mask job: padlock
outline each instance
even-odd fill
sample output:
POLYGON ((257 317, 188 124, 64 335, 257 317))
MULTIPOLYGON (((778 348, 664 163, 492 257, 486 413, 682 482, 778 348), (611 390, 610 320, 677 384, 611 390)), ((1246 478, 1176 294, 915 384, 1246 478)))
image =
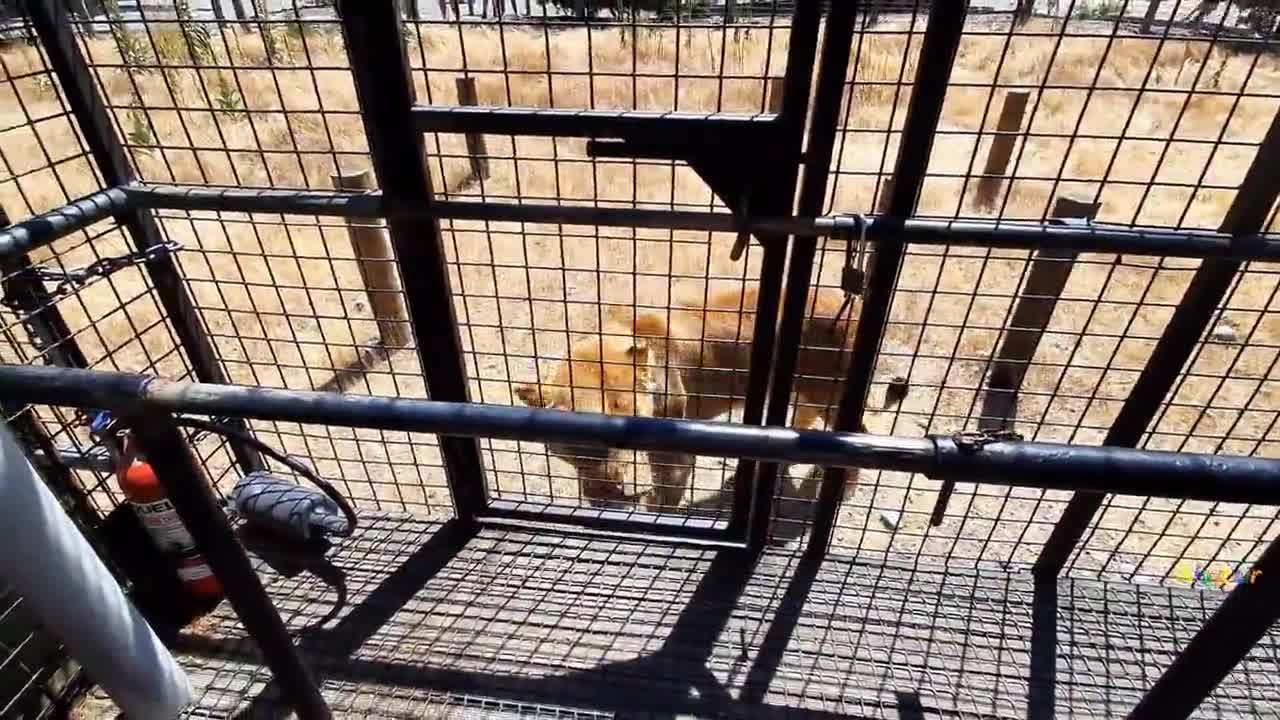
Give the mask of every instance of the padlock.
POLYGON ((841 287, 846 294, 859 295, 862 293, 865 286, 865 272, 861 268, 847 264, 842 268, 841 287))

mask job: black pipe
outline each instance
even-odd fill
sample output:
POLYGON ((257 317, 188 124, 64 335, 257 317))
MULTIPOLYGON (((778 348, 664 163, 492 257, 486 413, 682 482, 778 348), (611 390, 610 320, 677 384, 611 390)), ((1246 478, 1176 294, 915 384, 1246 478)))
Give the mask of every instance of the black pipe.
MULTIPOLYGON (((418 357, 430 397, 440 401, 467 402, 469 391, 446 256, 438 221, 432 216, 434 200, 423 134, 415 129, 411 113, 414 92, 397 3, 339 0, 337 6, 351 63, 351 69, 375 171, 389 217, 388 228, 402 280, 406 304, 416 340, 418 357), (411 216, 402 212, 408 208, 419 208, 422 214, 411 216)), ((478 445, 473 438, 441 438, 440 449, 457 516, 465 523, 474 520, 485 505, 484 470, 478 445)))
MULTIPOLYGON (((773 126, 777 134, 762 145, 745 196, 739 199, 746 207, 736 208, 743 217, 758 214, 769 216, 792 215, 801 166, 801 155, 821 18, 818 0, 800 0, 793 10, 780 109, 773 126)), ((766 422, 765 412, 775 351, 778 314, 783 287, 788 246, 787 233, 760 232, 755 234, 763 250, 742 419, 744 425, 758 425, 766 422)), ((758 469, 753 461, 741 461, 735 469, 733 503, 726 539, 742 541, 758 522, 758 515, 769 516, 772 495, 755 484, 758 469)), ((725 165, 728 158, 740 157, 741 148, 752 147, 751 140, 733 148, 716 150, 707 154, 725 165)))
POLYGON ((150 411, 430 433, 454 437, 490 437, 499 439, 680 452, 697 455, 750 458, 763 461, 877 469, 924 474, 932 478, 1053 489, 1071 489, 1177 498, 1280 505, 1280 460, 1036 442, 994 442, 981 447, 961 446, 950 438, 896 437, 740 425, 731 423, 576 413, 508 406, 378 397, 174 381, 133 374, 34 366, 0 365, 0 396, 13 401, 115 411, 128 416, 150 411))
POLYGON ((111 188, 82 197, 63 206, 12 225, 0 231, 0 257, 22 255, 56 240, 88 227, 98 221, 129 211, 131 207, 128 196, 119 188, 111 188))
MULTIPOLYGON (((805 148, 804 165, 796 211, 800 215, 819 215, 823 208, 853 39, 856 16, 856 2, 834 4, 825 22, 813 103, 808 124, 809 130, 805 148)), ((765 420, 766 425, 782 425, 786 422, 807 308, 817 241, 814 235, 796 235, 793 240, 777 334, 777 343, 765 420)), ((772 513, 772 503, 776 493, 780 468, 775 462, 758 465, 755 482, 755 495, 748 540, 750 546, 759 550, 767 543, 772 513)))
POLYGON ((164 486, 167 496, 222 586, 227 599, 261 652, 274 677, 301 718, 323 720, 332 716, 314 678, 302 658, 233 531, 197 461, 170 414, 162 411, 141 409, 124 416, 143 454, 164 486))
POLYGON ((131 201, 146 208, 209 211, 289 214, 306 215, 375 218, 384 216, 382 193, 378 191, 360 192, 336 192, 309 190, 284 190, 280 189, 134 183, 122 189, 131 201))
MULTIPOLYGON (((1209 231, 1098 225, 1071 226, 1048 223, 1006 221, 909 219, 900 223, 890 223, 884 218, 868 217, 867 236, 874 242, 896 237, 910 244, 989 247, 1016 250, 1055 249, 1136 255, 1253 260, 1280 260, 1280 236, 1261 233, 1234 235, 1209 231)), ((848 234, 855 224, 852 216, 821 216, 773 217, 756 214, 745 220, 733 214, 713 212, 442 200, 432 203, 429 216, 443 219, 592 226, 636 227, 734 233, 814 235, 822 238, 837 233, 848 234)), ((308 190, 280 190, 139 183, 122 188, 131 202, 145 208, 357 217, 385 217, 381 192, 351 193, 308 190)), ((399 209, 398 213, 409 217, 428 216, 423 207, 399 209)))
MULTIPOLYGON (((134 172, 82 53, 62 0, 27 0, 27 11, 78 128, 110 192, 134 182, 134 172)), ((227 378, 173 258, 167 254, 147 260, 144 267, 195 377, 202 382, 226 382, 227 378)), ((160 228, 148 209, 135 208, 120 215, 136 250, 144 250, 161 245, 164 241, 160 228)), ((232 452, 243 471, 249 472, 263 467, 261 458, 249 449, 232 446, 232 452)))
POLYGON ((777 118, 770 114, 745 114, 539 108, 468 106, 420 106, 412 108, 414 126, 419 132, 478 133, 535 136, 618 138, 633 140, 656 140, 667 146, 673 143, 689 145, 707 143, 743 148, 739 143, 763 139, 777 118))
MULTIPOLYGON (((1137 446, 1195 349, 1243 264, 1240 260, 1207 259, 1201 263, 1106 436, 1104 445, 1130 447, 1137 446)), ((1258 232, 1267 221, 1271 208, 1280 194, 1280 180, 1276 174, 1280 161, 1280 112, 1277 112, 1261 145, 1220 228, 1225 233, 1248 235, 1258 232)), ((1037 575, 1055 576, 1059 574, 1105 500, 1102 494, 1080 494, 1071 498, 1032 568, 1037 575)))
POLYGON ((1252 567, 1242 566, 1239 571, 1241 581, 1227 596, 1217 609, 1139 702, 1128 716, 1129 720, 1176 720, 1189 717, 1225 678, 1227 674, 1261 642, 1269 629, 1280 622, 1280 539, 1271 543, 1252 567))
MULTIPOLYGON (((846 379, 836 413, 835 430, 846 431, 861 426, 865 403, 907 243, 900 230, 915 211, 923 184, 955 57, 964 28, 968 1, 932 2, 902 137, 884 222, 887 233, 876 241, 870 265, 868 287, 863 297, 846 379)), ((824 471, 809 546, 811 552, 824 552, 835 521, 835 517, 847 480, 847 472, 832 466, 824 471)))

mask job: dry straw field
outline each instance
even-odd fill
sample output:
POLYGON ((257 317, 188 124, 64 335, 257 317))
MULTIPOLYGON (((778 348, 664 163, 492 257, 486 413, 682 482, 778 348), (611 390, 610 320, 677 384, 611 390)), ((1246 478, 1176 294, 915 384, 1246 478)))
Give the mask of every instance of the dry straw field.
MULTIPOLYGON (((1037 20, 1013 34, 989 21, 973 20, 958 57, 920 208, 924 215, 1042 219, 1058 194, 1102 200, 1101 221, 1210 229, 1218 225, 1280 98, 1280 64, 1275 57, 1183 38, 1074 36, 1111 32, 1109 23, 1073 21, 1062 38, 1059 24, 1037 20), (963 175, 980 171, 1005 91, 1033 89, 1012 183, 997 208, 979 207, 963 175)), ((145 180, 231 185, 329 188, 331 173, 367 168, 366 147, 340 33, 329 23, 238 32, 211 26, 209 47, 195 54, 180 28, 172 24, 133 34, 150 64, 215 66, 193 69, 123 67, 119 41, 104 34, 84 42, 145 180)), ((759 253, 738 264, 729 259, 730 236, 454 222, 446 233, 476 399, 509 404, 511 381, 530 382, 577 334, 598 328, 603 304, 668 307, 673 293, 754 277, 759 253)), ((423 24, 408 41, 421 100, 453 105, 463 67, 476 78, 480 104, 758 113, 766 107, 765 78, 784 72, 786 28, 597 28, 423 24)), ((198 214, 163 217, 167 234, 185 244, 180 262, 234 381, 300 388, 321 387, 376 331, 343 224, 306 218, 198 214)), ((1189 278, 1194 263, 1092 255, 1080 257, 1027 381, 1019 429, 1042 438, 1098 442, 1189 278)), ((908 373, 914 388, 902 412, 875 429, 907 434, 956 430, 976 411, 977 391, 1028 263, 1022 253, 918 249, 907 260, 877 377, 908 373)), ((1207 344, 1171 411, 1161 418, 1155 446, 1280 455, 1276 274, 1257 266, 1239 284, 1224 323, 1235 337, 1207 344)), ((681 165, 587 162, 583 140, 489 137, 490 178, 473 181, 462 136, 430 138, 437 191, 498 200, 710 208, 711 194, 694 173, 681 165)), ((884 476, 847 498, 837 541, 870 549, 914 550, 937 540, 941 553, 1020 561, 1034 551, 1057 507, 1037 493, 967 490, 957 496, 951 521, 925 535, 936 484, 926 479, 884 476), (884 508, 904 513, 893 532, 876 517, 884 508)), ((891 20, 858 38, 829 206, 836 211, 871 211, 880 178, 892 168, 921 37, 891 20)), ((59 205, 65 197, 91 191, 96 183, 82 160, 60 164, 55 179, 37 145, 57 159, 76 152, 72 130, 58 118, 24 130, 24 118, 57 115, 58 99, 48 80, 32 77, 0 85, 0 123, 0 150, 17 180, 0 181, 0 203, 18 215, 59 205)), ((447 503, 440 473, 414 464, 436 462, 429 438, 312 429, 280 441, 315 458, 325 472, 348 479, 353 495, 383 505, 447 503)), ((1097 547, 1133 554, 1181 552, 1192 536, 1211 540, 1194 552, 1238 553, 1250 546, 1226 540, 1275 531, 1270 521, 1236 523, 1244 508, 1217 508, 1211 522, 1206 508, 1166 504, 1111 508, 1097 547)), ((148 298, 117 308, 144 288, 138 274, 122 273, 62 305, 92 355, 108 353, 122 369, 143 369, 172 342, 148 298)), ((532 445, 488 444, 497 493, 578 502, 570 470, 532 445)), ((399 352, 354 392, 422 395, 412 352, 399 352)), ((703 458, 694 479, 697 504, 715 504, 727 464, 703 458)), ((20 76, 41 66, 36 50, 11 43, 0 56, 7 77, 20 76)), ((841 247, 825 248, 818 281, 836 285, 841 247)), ((83 245, 65 256, 68 266, 92 259, 83 245)), ((109 234, 96 250, 104 255, 123 246, 109 234)))

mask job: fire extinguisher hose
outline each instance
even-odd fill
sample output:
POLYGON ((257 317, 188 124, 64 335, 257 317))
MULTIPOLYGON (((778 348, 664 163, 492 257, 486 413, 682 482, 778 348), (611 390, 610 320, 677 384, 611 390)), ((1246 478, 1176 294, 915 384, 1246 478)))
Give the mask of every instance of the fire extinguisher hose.
POLYGON ((303 463, 269 446, 251 435, 217 423, 193 418, 184 417, 175 419, 177 425, 219 435, 233 442, 238 442, 248 446, 278 461, 297 474, 306 478, 332 500, 346 517, 347 523, 345 530, 331 533, 336 537, 348 537, 353 533, 357 525, 357 518, 354 510, 345 497, 330 483, 322 478, 303 463))

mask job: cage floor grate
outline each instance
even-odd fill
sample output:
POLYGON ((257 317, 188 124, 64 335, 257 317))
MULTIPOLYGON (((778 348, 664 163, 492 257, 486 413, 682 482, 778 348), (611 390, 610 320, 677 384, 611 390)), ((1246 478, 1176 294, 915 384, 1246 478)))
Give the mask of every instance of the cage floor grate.
MULTIPOLYGON (((259 561, 267 588, 317 673, 337 716, 408 717, 786 716, 797 712, 876 718, 1123 718, 1222 597, 1190 590, 1063 579, 1057 585, 1057 611, 1028 575, 832 556, 815 566, 792 547, 768 550, 752 567, 739 553, 488 527, 470 536, 454 525, 401 514, 369 517, 357 535, 330 551, 326 565, 259 561), (1056 643, 1057 666, 1044 661, 1056 643)), ((276 717, 282 714, 279 693, 226 603, 182 636, 179 646, 198 692, 194 717, 276 717)), ((1280 717, 1280 637, 1274 631, 1204 704, 1197 718, 1280 717)))

